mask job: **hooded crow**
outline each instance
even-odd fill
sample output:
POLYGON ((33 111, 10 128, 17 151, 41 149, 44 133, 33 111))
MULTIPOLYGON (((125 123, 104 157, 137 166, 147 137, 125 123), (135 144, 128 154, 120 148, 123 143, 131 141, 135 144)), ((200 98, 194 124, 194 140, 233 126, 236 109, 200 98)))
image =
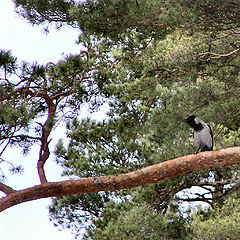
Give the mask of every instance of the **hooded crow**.
POLYGON ((208 151, 212 151, 213 149, 213 135, 210 126, 201 119, 200 118, 195 116, 196 115, 192 115, 182 121, 185 122, 189 124, 189 126, 193 128, 194 132, 194 142, 197 148, 196 155, 201 149, 201 152, 208 151))

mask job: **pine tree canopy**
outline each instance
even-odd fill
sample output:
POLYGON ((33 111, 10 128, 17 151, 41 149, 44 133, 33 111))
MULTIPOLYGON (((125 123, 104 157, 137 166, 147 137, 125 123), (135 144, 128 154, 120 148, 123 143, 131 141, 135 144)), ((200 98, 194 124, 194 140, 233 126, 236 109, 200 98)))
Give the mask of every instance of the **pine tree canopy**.
MULTIPOLYGON (((15 0, 16 12, 33 24, 41 24, 48 32, 53 25, 60 29, 65 25, 79 29, 78 43, 83 46, 79 53, 67 56, 55 63, 50 62, 43 65, 25 62, 19 63, 10 51, 0 50, 0 171, 1 177, 0 190, 13 199, 17 192, 4 183, 8 173, 6 166, 14 173, 22 172, 24 167, 22 163, 15 165, 4 153, 10 147, 19 147, 24 154, 28 154, 32 147, 38 147, 39 151, 36 155, 39 178, 43 189, 48 183, 44 165, 53 153, 57 163, 62 167, 64 176, 73 179, 95 178, 128 173, 190 154, 194 152, 192 132, 182 121, 186 116, 195 114, 211 125, 214 136, 214 150, 240 146, 240 0, 181 0, 177 1, 145 0, 87 0, 83 1, 65 0, 15 0), (52 138, 58 142, 55 147, 51 143, 52 138)), ((204 239, 204 232, 210 232, 209 223, 225 226, 224 235, 228 239, 230 229, 227 224, 227 214, 223 223, 219 224, 219 217, 230 208, 238 216, 240 204, 238 200, 240 151, 231 156, 238 165, 210 165, 215 167, 205 167, 173 178, 137 188, 112 191, 93 191, 87 194, 71 195, 56 190, 52 204, 49 208, 51 219, 56 226, 72 228, 76 236, 80 235, 85 239, 204 239), (215 210, 202 210, 192 215, 186 211, 187 206, 192 210, 199 202, 203 202, 215 210), (197 215, 204 212, 204 217, 197 215), (82 227, 86 231, 83 236, 82 227)), ((208 153, 200 153, 208 159, 219 151, 208 153)), ((234 233, 239 232, 237 225, 233 221, 234 233)), ((30 200, 39 198, 35 195, 30 200)))

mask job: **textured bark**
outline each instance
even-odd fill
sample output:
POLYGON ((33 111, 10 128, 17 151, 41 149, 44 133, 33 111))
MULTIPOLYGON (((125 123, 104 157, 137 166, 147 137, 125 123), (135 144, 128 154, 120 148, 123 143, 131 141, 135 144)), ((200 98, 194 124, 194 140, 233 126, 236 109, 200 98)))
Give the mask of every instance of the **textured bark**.
POLYGON ((135 187, 142 186, 164 180, 167 180, 181 175, 199 170, 220 167, 232 166, 233 165, 240 164, 240 147, 236 147, 232 148, 206 152, 182 157, 167 161, 132 172, 124 174, 97 177, 78 180, 71 180, 59 182, 46 183, 22 190, 10 192, 6 197, 0 200, 0 212, 8 208, 21 203, 42 198, 62 196, 74 194, 83 194, 102 191, 110 191, 123 189, 127 189, 135 187))

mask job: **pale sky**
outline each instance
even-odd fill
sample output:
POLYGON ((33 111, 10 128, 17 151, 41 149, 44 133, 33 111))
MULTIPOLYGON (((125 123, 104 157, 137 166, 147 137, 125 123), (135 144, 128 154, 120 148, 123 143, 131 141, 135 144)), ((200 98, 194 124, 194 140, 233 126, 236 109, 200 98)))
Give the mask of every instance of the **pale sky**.
MULTIPOLYGON (((32 26, 23 19, 17 16, 14 12, 13 4, 11 0, 1 0, 0 7, 0 49, 11 50, 13 55, 20 61, 25 60, 29 62, 37 61, 42 64, 49 62, 56 62, 62 58, 62 56, 71 53, 76 54, 80 52, 80 46, 74 43, 78 37, 78 33, 76 29, 64 28, 60 31, 55 30, 51 30, 47 36, 41 26, 32 26)), ((0 213, 0 239, 9 240, 38 240, 47 239, 70 240, 75 237, 70 234, 70 230, 59 231, 49 220, 47 205, 51 203, 50 199, 43 199, 18 205, 8 209, 0 213)), ((17 150, 10 150, 8 153, 14 161, 21 161, 25 167, 23 176, 10 176, 7 184, 16 189, 20 189, 34 185, 39 184, 36 171, 37 149, 28 156, 24 158, 19 154, 17 150)), ((47 176, 50 181, 55 181, 60 179, 60 168, 54 162, 52 157, 47 163, 46 169, 47 171, 47 176)))

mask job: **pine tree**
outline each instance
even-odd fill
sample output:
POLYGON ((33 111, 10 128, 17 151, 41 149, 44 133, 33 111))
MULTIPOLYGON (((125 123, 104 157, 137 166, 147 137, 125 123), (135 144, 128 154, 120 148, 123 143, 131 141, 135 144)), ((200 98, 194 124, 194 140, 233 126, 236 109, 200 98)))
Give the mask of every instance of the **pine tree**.
MULTIPOLYGON (((201 1, 183 0, 179 1, 113 0, 86 1, 82 2, 68 1, 15 0, 17 12, 34 24, 41 24, 45 27, 55 23, 58 28, 66 24, 80 29, 79 41, 85 48, 80 54, 69 56, 55 64, 51 63, 44 66, 25 63, 19 66, 10 52, 2 51, 0 55, 1 79, 1 142, 3 151, 8 145, 20 146, 26 154, 33 144, 40 143, 38 170, 41 183, 48 183, 43 167, 50 154, 49 145, 51 139, 50 135, 61 119, 66 125, 66 138, 60 139, 55 149, 56 160, 63 168, 63 175, 80 179, 132 172, 148 166, 193 153, 191 132, 181 121, 186 115, 195 114, 211 124, 214 134, 215 149, 240 146, 239 95, 240 91, 239 56, 239 1, 227 1, 205 0, 201 1), (106 118, 100 121, 92 118, 82 118, 82 108, 86 104, 91 112, 104 112, 106 118), (40 123, 38 119, 44 115, 46 119, 40 123), (18 80, 8 80, 14 76, 18 76, 18 80)), ((67 191, 60 192, 61 185, 53 185, 57 190, 50 196, 56 196, 50 208, 51 219, 58 225, 65 227, 74 227, 77 233, 86 222, 91 227, 86 238, 98 239, 110 230, 118 232, 118 225, 129 217, 139 211, 140 217, 147 208, 158 219, 173 222, 173 226, 181 225, 182 232, 188 231, 183 219, 166 217, 174 213, 168 209, 174 205, 178 212, 183 210, 177 206, 183 202, 203 201, 212 206, 224 204, 223 198, 236 188, 238 167, 224 169, 220 159, 217 168, 207 169, 132 190, 109 191, 99 192, 85 190, 87 194, 65 196, 67 191), (127 210, 118 209, 119 201, 127 210), (199 187, 197 191, 190 189, 193 185, 199 187)), ((142 228, 150 226, 156 227, 149 216, 148 221, 142 228)), ((14 190, 4 185, 4 192, 10 195, 14 190)), ((147 231, 143 239, 155 239, 153 235, 147 231)), ((21 166, 13 166, 13 171, 21 171, 21 166)), ((160 226, 167 231, 167 224, 160 226)), ((175 237, 167 239, 183 239, 175 237)), ((239 160, 239 155, 233 155, 239 160)), ((2 158, 3 163, 8 161, 2 158)))

